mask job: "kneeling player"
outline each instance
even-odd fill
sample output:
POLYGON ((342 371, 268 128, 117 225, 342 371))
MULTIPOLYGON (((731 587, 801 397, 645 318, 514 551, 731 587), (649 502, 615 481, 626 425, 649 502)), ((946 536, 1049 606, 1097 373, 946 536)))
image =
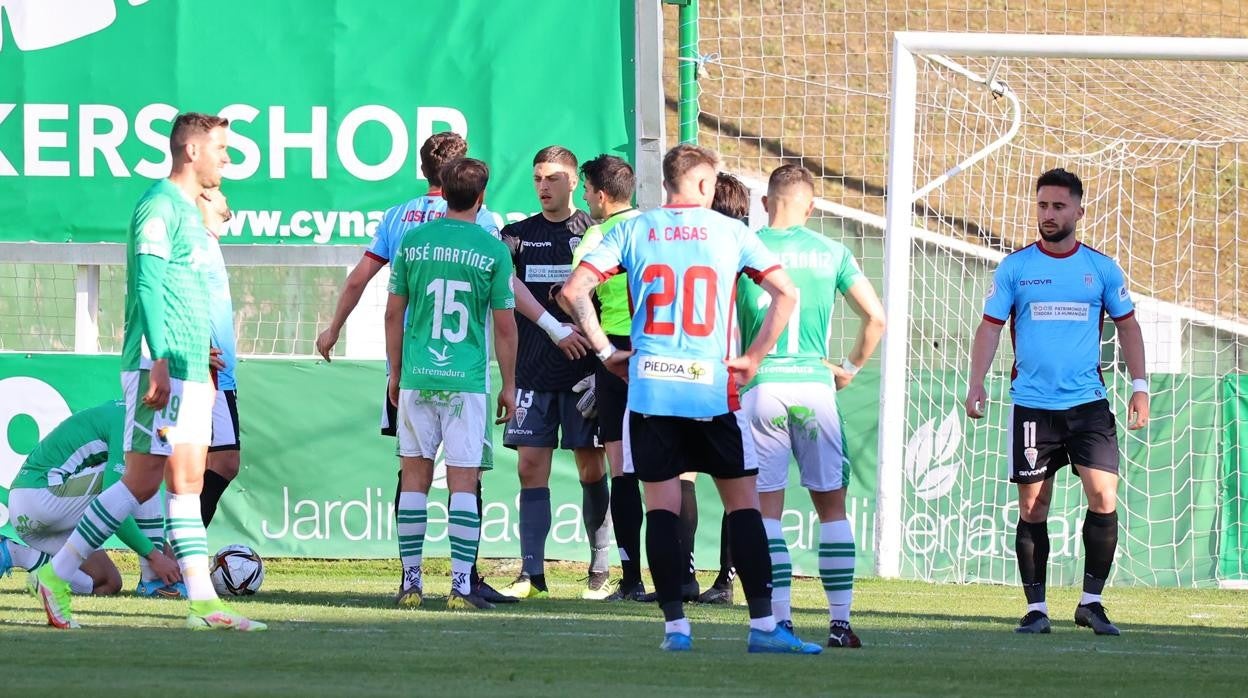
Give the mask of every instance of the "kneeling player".
POLYGON ((490 320, 494 323, 495 343, 503 384, 498 400, 499 424, 514 413, 516 333, 511 257, 507 247, 474 222, 483 199, 490 171, 482 161, 464 158, 450 162, 440 171, 447 216, 408 231, 394 256, 385 318, 387 355, 390 363, 389 398, 396 405, 401 473, 397 518, 400 553, 404 569, 404 583, 398 599, 400 605, 419 606, 423 599, 422 559, 427 517, 427 501, 438 447, 444 447, 447 470, 452 587, 448 608, 493 608, 473 589, 471 575, 481 533, 476 491, 483 453, 490 356, 486 342, 490 320))
MULTIPOLYGON (((884 331, 884 312, 877 295, 845 246, 804 227, 813 206, 813 178, 805 168, 785 164, 772 173, 765 202, 770 224, 757 233, 763 244, 785 263, 800 298, 799 309, 792 315, 774 351, 764 357, 755 380, 747 386, 742 404, 749 417, 759 459, 758 491, 772 559, 772 608, 778 622, 790 622, 791 563, 781 524, 791 454, 798 462, 802 485, 808 489, 820 521, 819 570, 831 612, 828 647, 861 647, 849 623, 855 553, 853 534, 844 509, 850 469, 845 449, 842 421, 837 409, 836 391, 847 386, 875 349, 884 331), (831 366, 825 361, 831 329, 834 294, 831 287, 844 295, 861 321, 856 344, 840 366, 831 366)), ((748 344, 761 333, 770 297, 756 284, 742 282, 737 305, 743 344, 748 344)))
MULTIPOLYGON (((119 480, 125 467, 121 460, 125 407, 123 402, 110 401, 70 416, 48 434, 28 456, 10 489, 10 513, 15 529, 27 546, 0 536, 0 577, 14 566, 34 572, 62 547, 101 491, 119 480)), ((163 516, 159 494, 146 501, 116 531, 118 538, 139 555, 142 577, 135 592, 142 596, 184 596, 177 564, 163 552, 163 516)), ((92 552, 68 581, 75 594, 111 595, 121 590, 121 575, 104 550, 92 552)))

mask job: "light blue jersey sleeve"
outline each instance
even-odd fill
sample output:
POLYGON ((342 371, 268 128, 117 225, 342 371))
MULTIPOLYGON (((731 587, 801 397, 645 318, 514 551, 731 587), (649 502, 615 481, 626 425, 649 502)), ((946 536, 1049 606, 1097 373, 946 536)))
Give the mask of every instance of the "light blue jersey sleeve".
POLYGON ((388 263, 391 259, 401 240, 403 231, 399 225, 399 220, 402 206, 395 206, 385 212, 375 231, 373 239, 366 248, 365 254, 383 263, 388 263))
POLYGON ((1124 320, 1133 313, 1135 309, 1123 271, 1117 263, 1108 257, 1099 257, 1098 262, 1103 279, 1103 289, 1102 304, 1111 319, 1115 321, 1124 320))
POLYGON ((1014 309, 1014 265, 1008 256, 998 267, 988 288, 985 300, 983 315, 985 319, 999 325, 1006 323, 1014 309))
POLYGON ((222 390, 236 390, 235 372, 237 361, 236 340, 232 302, 227 272, 219 242, 214 236, 209 234, 210 258, 207 270, 209 297, 210 345, 221 350, 221 359, 226 365, 217 372, 217 387, 222 390))

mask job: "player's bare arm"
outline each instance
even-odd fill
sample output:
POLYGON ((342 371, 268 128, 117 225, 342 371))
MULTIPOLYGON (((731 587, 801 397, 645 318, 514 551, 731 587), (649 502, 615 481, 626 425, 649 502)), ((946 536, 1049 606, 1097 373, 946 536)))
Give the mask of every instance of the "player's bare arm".
POLYGON ((760 285, 772 299, 755 340, 737 357, 724 361, 729 371, 735 374, 739 383, 744 385, 752 380, 762 359, 775 345, 789 320, 796 303, 796 290, 788 274, 782 269, 774 269, 761 280, 760 285))
POLYGON ((350 314, 358 304, 367 285, 386 263, 370 255, 365 254, 348 275, 341 292, 330 325, 319 334, 315 342, 316 350, 327 362, 331 361, 331 352, 339 339, 342 328, 350 314))
POLYGON ((388 393, 391 403, 398 406, 400 376, 402 375, 403 323, 409 298, 391 293, 388 297, 384 318, 386 351, 389 364, 391 368, 388 380, 388 393))
POLYGON ((575 326, 558 322, 535 297, 525 284, 513 277, 512 289, 516 299, 516 309, 525 317, 543 329, 569 360, 576 360, 582 358, 592 349, 591 344, 575 326))
POLYGON ((882 304, 870 281, 863 277, 851 285, 845 297, 850 307, 860 320, 859 329, 855 343, 845 360, 852 368, 841 364, 831 366, 837 390, 845 388, 853 379, 857 372, 874 353, 885 331, 885 317, 882 304))
POLYGON ((513 310, 509 309, 493 310, 494 347, 502 380, 502 385, 497 399, 496 424, 504 424, 514 416, 516 391, 515 372, 518 342, 518 333, 513 310))
POLYGON ((565 308, 582 331, 590 345, 591 349, 604 363, 608 370, 627 381, 628 370, 627 358, 632 355, 632 351, 621 351, 612 346, 598 320, 592 301, 592 294, 601 281, 593 271, 583 265, 576 268, 560 290, 558 299, 561 306, 565 308))
POLYGON ((1134 314, 1115 323, 1120 347, 1127 364, 1128 372, 1133 382, 1133 390, 1128 407, 1128 428, 1132 430, 1140 429, 1146 426, 1150 417, 1149 396, 1147 389, 1145 351, 1141 328, 1134 314), (1137 379, 1144 382, 1136 385, 1137 379))
POLYGON ((976 331, 972 346, 970 374, 966 399, 964 405, 966 413, 971 418, 978 419, 984 417, 987 401, 984 383, 987 372, 995 356, 999 343, 1001 333, 1004 325, 982 320, 976 331))

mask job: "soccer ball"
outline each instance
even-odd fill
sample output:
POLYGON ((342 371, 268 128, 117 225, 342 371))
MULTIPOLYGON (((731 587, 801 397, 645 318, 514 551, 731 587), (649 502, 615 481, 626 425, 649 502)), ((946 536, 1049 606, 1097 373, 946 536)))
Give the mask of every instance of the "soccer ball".
POLYGON ((213 556, 210 566, 210 576, 213 585, 219 595, 242 596, 255 594, 260 588, 264 577, 263 560, 251 547, 240 544, 233 544, 222 548, 213 556))

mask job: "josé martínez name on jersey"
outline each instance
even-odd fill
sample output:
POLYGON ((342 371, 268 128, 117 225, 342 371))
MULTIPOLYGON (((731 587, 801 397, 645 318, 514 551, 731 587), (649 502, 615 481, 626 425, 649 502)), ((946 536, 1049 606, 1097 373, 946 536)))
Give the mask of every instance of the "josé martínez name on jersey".
POLYGON ((427 243, 421 246, 409 248, 404 252, 410 256, 408 261, 427 261, 453 263, 473 267, 485 272, 492 272, 495 260, 476 251, 427 243))

